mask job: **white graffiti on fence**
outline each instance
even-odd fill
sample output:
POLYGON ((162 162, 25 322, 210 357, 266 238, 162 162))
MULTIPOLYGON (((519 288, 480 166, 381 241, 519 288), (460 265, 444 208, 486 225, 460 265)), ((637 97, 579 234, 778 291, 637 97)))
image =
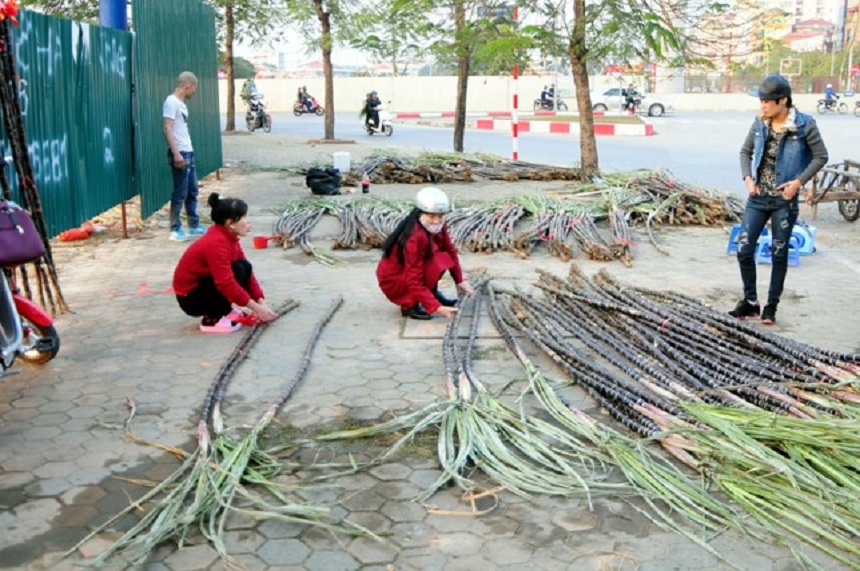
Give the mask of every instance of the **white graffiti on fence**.
POLYGON ((52 26, 47 28, 47 37, 39 37, 39 31, 33 28, 32 20, 26 17, 21 19, 19 30, 15 43, 15 56, 22 77, 28 77, 31 73, 42 74, 52 77, 62 58, 62 44, 60 36, 52 26), (26 47, 31 40, 35 45, 33 62, 29 60, 26 47))
POLYGON ((28 153, 32 165, 34 179, 37 185, 42 187, 52 184, 59 184, 69 179, 68 141, 67 134, 60 138, 31 142, 28 146, 28 153))
POLYGON ((28 81, 22 78, 19 82, 19 104, 21 111, 22 116, 26 118, 29 105, 29 98, 27 93, 28 81))
POLYGON ((122 43, 118 42, 116 38, 112 38, 108 41, 105 41, 104 45, 103 54, 99 56, 100 62, 103 68, 106 72, 115 74, 125 80, 127 58, 122 43))
POLYGON ((115 161, 112 150, 112 135, 111 131, 109 127, 105 127, 103 130, 104 154, 104 167, 112 167, 115 161))

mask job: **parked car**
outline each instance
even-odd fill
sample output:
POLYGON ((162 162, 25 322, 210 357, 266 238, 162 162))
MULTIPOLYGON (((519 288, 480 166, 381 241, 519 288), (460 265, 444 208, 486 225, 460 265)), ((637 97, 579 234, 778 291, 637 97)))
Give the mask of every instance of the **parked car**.
MULTIPOLYGON (((642 101, 638 108, 638 112, 647 114, 648 116, 659 117, 668 114, 674 113, 674 106, 670 100, 651 94, 641 94, 640 97, 642 101)), ((592 107, 593 111, 604 111, 611 110, 618 111, 622 110, 624 99, 621 94, 622 88, 610 88, 600 95, 592 97, 592 107)))

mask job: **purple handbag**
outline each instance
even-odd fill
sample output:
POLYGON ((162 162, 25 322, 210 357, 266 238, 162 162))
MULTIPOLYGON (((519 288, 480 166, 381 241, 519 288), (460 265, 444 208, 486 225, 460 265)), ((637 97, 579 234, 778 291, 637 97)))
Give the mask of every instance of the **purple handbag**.
POLYGON ((45 255, 45 248, 41 238, 28 212, 24 210, 13 202, 0 199, 0 266, 6 267, 18 265, 36 260, 45 255))

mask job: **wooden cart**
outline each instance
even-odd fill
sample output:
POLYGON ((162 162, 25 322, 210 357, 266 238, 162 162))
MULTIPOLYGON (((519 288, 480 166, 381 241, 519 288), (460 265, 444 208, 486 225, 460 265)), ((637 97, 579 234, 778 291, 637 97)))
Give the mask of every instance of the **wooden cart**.
POLYGON ((804 201, 813 208, 813 219, 817 218, 817 207, 819 203, 836 201, 840 213, 847 222, 855 222, 860 216, 860 162, 846 160, 842 162, 828 165, 821 169, 813 182, 811 190, 805 192, 804 201))

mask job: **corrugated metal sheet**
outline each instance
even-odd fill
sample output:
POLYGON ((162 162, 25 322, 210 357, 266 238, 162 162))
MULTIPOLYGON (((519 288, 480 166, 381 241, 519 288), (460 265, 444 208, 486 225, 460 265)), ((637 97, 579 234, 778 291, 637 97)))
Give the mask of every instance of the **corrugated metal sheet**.
MULTIPOLYGON (((12 29, 14 55, 20 79, 20 98, 30 158, 50 233, 54 235, 108 209, 134 194, 131 131, 131 34, 55 18, 23 10, 19 16, 20 26, 12 29)), ((11 155, 4 133, 2 142, 4 155, 11 155)), ((17 187, 14 174, 10 171, 13 187, 17 187)))
POLYGON ((198 91, 188 104, 190 133, 194 147, 198 178, 203 178, 223 165, 218 100, 217 65, 217 48, 215 32, 215 16, 212 8, 196 0, 132 0, 133 27, 136 35, 134 48, 135 84, 135 125, 137 174, 136 183, 137 192, 141 194, 143 216, 148 216, 169 202, 172 191, 171 173, 166 161, 166 144, 162 131, 162 108, 164 100, 174 89, 176 77, 185 70, 195 73, 199 81, 198 91))

